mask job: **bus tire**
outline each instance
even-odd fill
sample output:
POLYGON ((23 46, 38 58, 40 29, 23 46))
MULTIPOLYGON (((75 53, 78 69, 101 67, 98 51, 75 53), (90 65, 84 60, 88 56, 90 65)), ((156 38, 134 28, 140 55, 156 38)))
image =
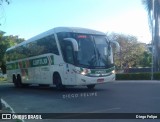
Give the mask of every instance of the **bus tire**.
POLYGON ((49 84, 39 84, 39 87, 49 87, 49 84))
POLYGON ((87 85, 87 88, 90 89, 94 89, 95 88, 95 84, 91 84, 93 85, 87 85))
POLYGON ((13 75, 12 80, 14 84, 14 85, 17 89, 18 86, 17 79, 15 75, 13 75))
POLYGON ((31 84, 26 83, 22 83, 21 76, 19 75, 17 75, 17 80, 18 86, 19 88, 23 87, 24 88, 29 86, 31 84))
POLYGON ((57 73, 53 75, 53 84, 57 85, 56 86, 56 89, 59 90, 64 90, 65 88, 64 84, 63 86, 62 83, 61 78, 59 74, 57 73))
POLYGON ((22 87, 22 85, 21 76, 19 75, 17 75, 17 80, 18 88, 22 87))
POLYGON ((25 83, 21 83, 21 87, 29 87, 30 85, 31 84, 25 83))

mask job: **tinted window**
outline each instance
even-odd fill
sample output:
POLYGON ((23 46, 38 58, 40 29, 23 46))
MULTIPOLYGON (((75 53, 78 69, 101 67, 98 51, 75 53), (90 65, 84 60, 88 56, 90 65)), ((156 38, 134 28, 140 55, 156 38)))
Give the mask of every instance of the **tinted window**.
POLYGON ((66 42, 68 41, 64 42, 65 46, 64 48, 63 46, 63 53, 64 59, 67 63, 74 64, 74 57, 72 43, 70 42, 66 42))
POLYGON ((64 61, 68 62, 67 61, 66 52, 66 44, 64 40, 62 39, 66 38, 70 38, 70 33, 62 32, 61 32, 57 34, 59 42, 60 42, 60 45, 63 57, 64 61))
POLYGON ((49 53, 53 53, 57 55, 59 55, 59 53, 57 45, 55 40, 54 35, 53 35, 46 37, 29 43, 28 43, 25 45, 20 46, 7 52, 6 53, 6 57, 7 61, 16 60, 25 58, 35 56, 49 53))
POLYGON ((44 38, 43 38, 39 40, 38 39, 36 46, 38 47, 36 47, 38 50, 38 54, 53 53, 57 55, 59 55, 59 54, 56 42, 54 36, 49 36, 44 38))

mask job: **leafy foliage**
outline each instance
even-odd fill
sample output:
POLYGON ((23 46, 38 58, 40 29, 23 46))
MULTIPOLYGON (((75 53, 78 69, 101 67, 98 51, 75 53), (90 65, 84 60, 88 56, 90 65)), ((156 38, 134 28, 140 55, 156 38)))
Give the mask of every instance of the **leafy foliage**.
MULTIPOLYGON (((6 15, 5 17, 5 12, 3 6, 4 3, 7 3, 9 5, 10 4, 10 0, 0 0, 0 25, 1 27, 2 23, 3 18, 5 21, 6 15)), ((0 32, 1 32, 1 31, 0 30, 0 32)))
POLYGON ((7 2, 5 3, 10 4, 10 0, 0 0, 0 4, 1 6, 3 2, 7 2))
POLYGON ((154 61, 153 66, 154 72, 156 72, 160 71, 160 45, 159 31, 160 13, 160 0, 142 0, 142 2, 144 5, 148 13, 149 23, 150 29, 152 33, 152 42, 154 50, 153 63, 154 61))
POLYGON ((145 51, 142 56, 140 60, 140 66, 145 67, 151 67, 151 63, 152 59, 151 53, 150 53, 147 51, 145 51))
POLYGON ((25 40, 23 39, 21 39, 16 36, 5 36, 2 34, 0 34, 0 67, 4 75, 6 72, 6 63, 5 65, 6 60, 5 53, 7 49, 8 48, 12 46, 16 45, 21 42, 25 40))
POLYGON ((136 37, 128 35, 119 34, 115 33, 113 33, 109 35, 109 39, 111 40, 115 40, 120 43, 121 49, 121 53, 117 55, 115 52, 114 57, 115 63, 118 68, 124 68, 127 64, 129 67, 133 67, 144 66, 142 67, 150 66, 151 60, 151 54, 147 51, 146 44, 138 42, 136 37))

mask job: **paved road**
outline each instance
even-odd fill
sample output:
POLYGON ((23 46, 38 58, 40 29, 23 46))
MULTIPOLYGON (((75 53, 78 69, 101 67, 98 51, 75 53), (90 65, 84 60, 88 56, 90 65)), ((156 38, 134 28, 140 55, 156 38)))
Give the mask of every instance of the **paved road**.
MULTIPOLYGON (((80 113, 84 112, 101 113, 142 113, 146 112, 151 113, 160 113, 160 81, 116 81, 112 83, 97 85, 95 90, 90 91, 84 87, 69 88, 65 91, 58 91, 53 87, 47 88, 35 86, 31 86, 27 88, 23 88, 19 89, 14 88, 12 84, 0 84, 0 94, 3 99, 13 108, 15 112, 42 113, 55 113, 60 112, 58 113, 67 112, 65 113, 73 112, 80 113)), ((115 122, 131 122, 128 120, 109 120, 115 122)), ((106 120, 91 120, 94 122, 104 121, 106 120)), ((86 122, 89 120, 79 120, 78 121, 86 122)), ((142 120, 146 122, 151 122, 151 120, 142 120)), ((64 120, 69 122, 72 120, 64 120)), ((142 121, 138 120, 136 121, 142 121)), ((56 120, 59 121, 61 120, 56 120)))

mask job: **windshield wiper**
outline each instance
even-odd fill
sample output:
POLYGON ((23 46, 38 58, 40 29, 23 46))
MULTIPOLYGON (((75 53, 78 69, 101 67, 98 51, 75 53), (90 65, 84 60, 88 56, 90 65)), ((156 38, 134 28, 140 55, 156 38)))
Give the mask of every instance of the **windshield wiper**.
POLYGON ((101 57, 101 54, 97 48, 98 60, 101 59, 102 55, 101 57))

